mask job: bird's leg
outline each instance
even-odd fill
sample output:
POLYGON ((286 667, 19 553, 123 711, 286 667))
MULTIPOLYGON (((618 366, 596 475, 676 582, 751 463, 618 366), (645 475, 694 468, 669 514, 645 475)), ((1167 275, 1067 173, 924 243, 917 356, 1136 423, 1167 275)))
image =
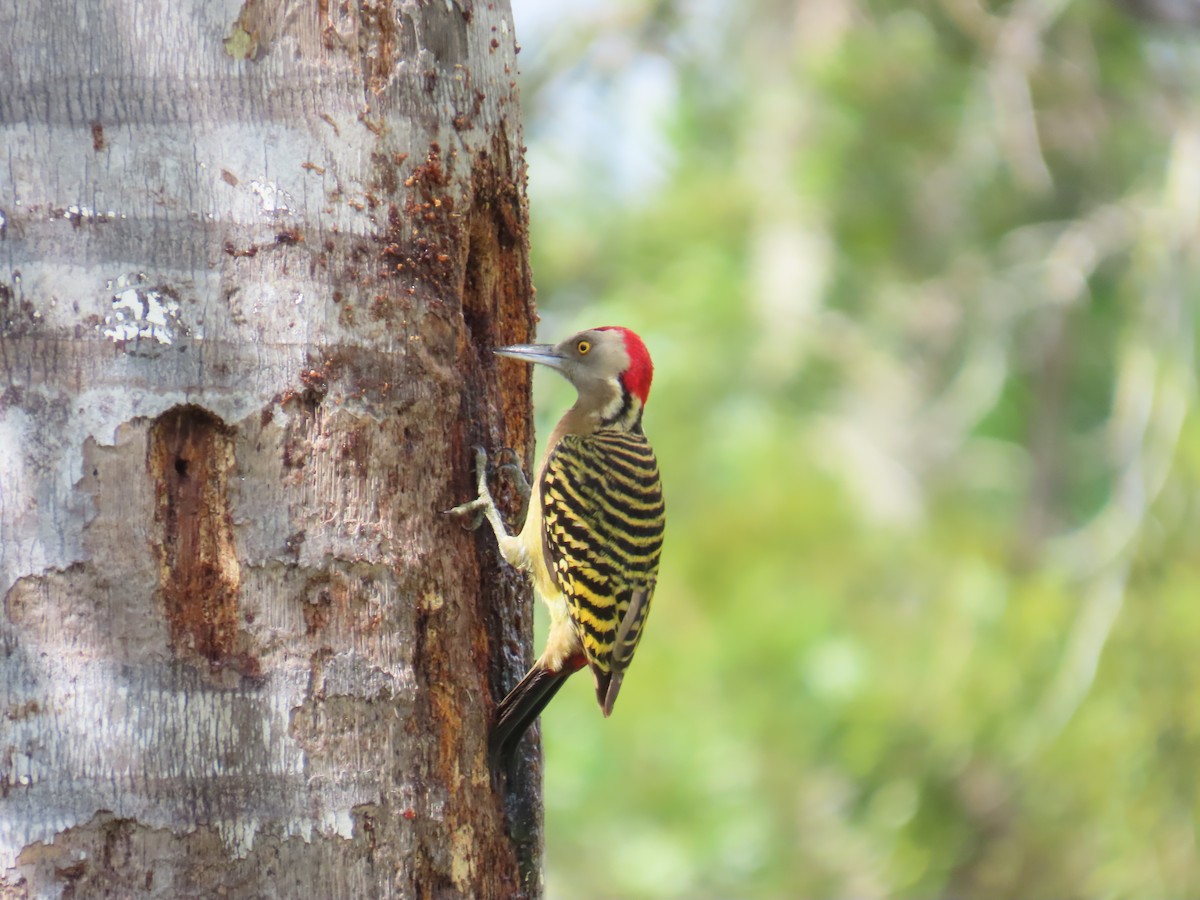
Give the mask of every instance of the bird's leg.
POLYGON ((487 453, 481 446, 474 446, 474 457, 478 494, 477 498, 446 511, 446 513, 465 520, 463 525, 471 530, 477 529, 486 518, 495 534, 501 553, 507 561, 519 568, 526 568, 528 563, 521 552, 518 540, 509 535, 499 511, 491 495, 487 481, 488 467, 487 453))
POLYGON ((509 462, 500 463, 496 466, 497 470, 506 474, 511 480, 514 489, 522 501, 519 520, 523 522, 526 517, 532 489, 529 481, 521 467, 519 454, 511 448, 502 448, 497 454, 497 460, 504 456, 512 457, 509 462))

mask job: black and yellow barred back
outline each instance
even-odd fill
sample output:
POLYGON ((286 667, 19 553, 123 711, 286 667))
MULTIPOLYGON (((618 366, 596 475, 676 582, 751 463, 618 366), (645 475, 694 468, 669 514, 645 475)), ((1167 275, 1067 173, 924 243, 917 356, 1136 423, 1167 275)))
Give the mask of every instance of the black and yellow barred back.
POLYGON ((540 484, 543 518, 543 545, 549 573, 565 597, 590 666, 596 674, 601 702, 610 677, 619 677, 632 658, 641 635, 655 585, 665 524, 665 510, 656 458, 643 433, 603 429, 588 435, 567 435, 551 450, 540 484))

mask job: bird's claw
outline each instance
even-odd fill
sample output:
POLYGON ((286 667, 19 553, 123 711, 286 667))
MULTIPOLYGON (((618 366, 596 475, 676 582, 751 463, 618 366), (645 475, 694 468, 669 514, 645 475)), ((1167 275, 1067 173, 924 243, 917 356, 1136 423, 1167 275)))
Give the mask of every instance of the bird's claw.
POLYGON ((477 530, 486 517, 487 512, 493 502, 487 486, 487 454, 483 446, 475 445, 473 450, 478 492, 476 499, 464 503, 445 511, 445 514, 461 519, 464 527, 469 530, 477 530))
POLYGON ((506 456, 511 457, 510 462, 502 465, 519 465, 521 459, 520 455, 515 449, 508 447, 504 447, 496 452, 495 458, 498 463, 500 459, 506 456))
POLYGON ((531 486, 522 468, 520 455, 511 448, 504 448, 497 452, 495 470, 506 474, 511 480, 513 486, 524 504, 528 503, 531 493, 531 486), (510 461, 501 463, 497 461, 506 456, 511 457, 510 461))
POLYGON ((444 514, 460 519, 464 528, 472 531, 478 529, 486 517, 486 510, 489 502, 483 498, 476 499, 444 511, 444 514))
POLYGON ((488 458, 487 453, 484 447, 480 445, 473 445, 472 449, 474 458, 475 468, 477 476, 481 481, 485 478, 487 467, 488 458))

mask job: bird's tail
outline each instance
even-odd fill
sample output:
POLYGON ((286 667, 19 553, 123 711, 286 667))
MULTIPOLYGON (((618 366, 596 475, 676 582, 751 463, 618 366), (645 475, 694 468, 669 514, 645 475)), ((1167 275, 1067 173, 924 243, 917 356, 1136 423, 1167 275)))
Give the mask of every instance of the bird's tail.
POLYGON ((570 676, 585 664, 581 655, 578 659, 568 659, 559 670, 551 670, 538 662, 505 697, 498 706, 496 720, 489 738, 489 755, 493 768, 509 771, 522 737, 570 676))

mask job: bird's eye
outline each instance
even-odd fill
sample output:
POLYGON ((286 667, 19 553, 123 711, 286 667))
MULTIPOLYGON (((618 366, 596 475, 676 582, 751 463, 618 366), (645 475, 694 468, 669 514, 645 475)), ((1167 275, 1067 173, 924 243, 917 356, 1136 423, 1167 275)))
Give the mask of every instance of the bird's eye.
POLYGON ((580 340, 577 344, 576 348, 578 353, 581 355, 585 355, 591 350, 591 343, 586 340, 580 340))

